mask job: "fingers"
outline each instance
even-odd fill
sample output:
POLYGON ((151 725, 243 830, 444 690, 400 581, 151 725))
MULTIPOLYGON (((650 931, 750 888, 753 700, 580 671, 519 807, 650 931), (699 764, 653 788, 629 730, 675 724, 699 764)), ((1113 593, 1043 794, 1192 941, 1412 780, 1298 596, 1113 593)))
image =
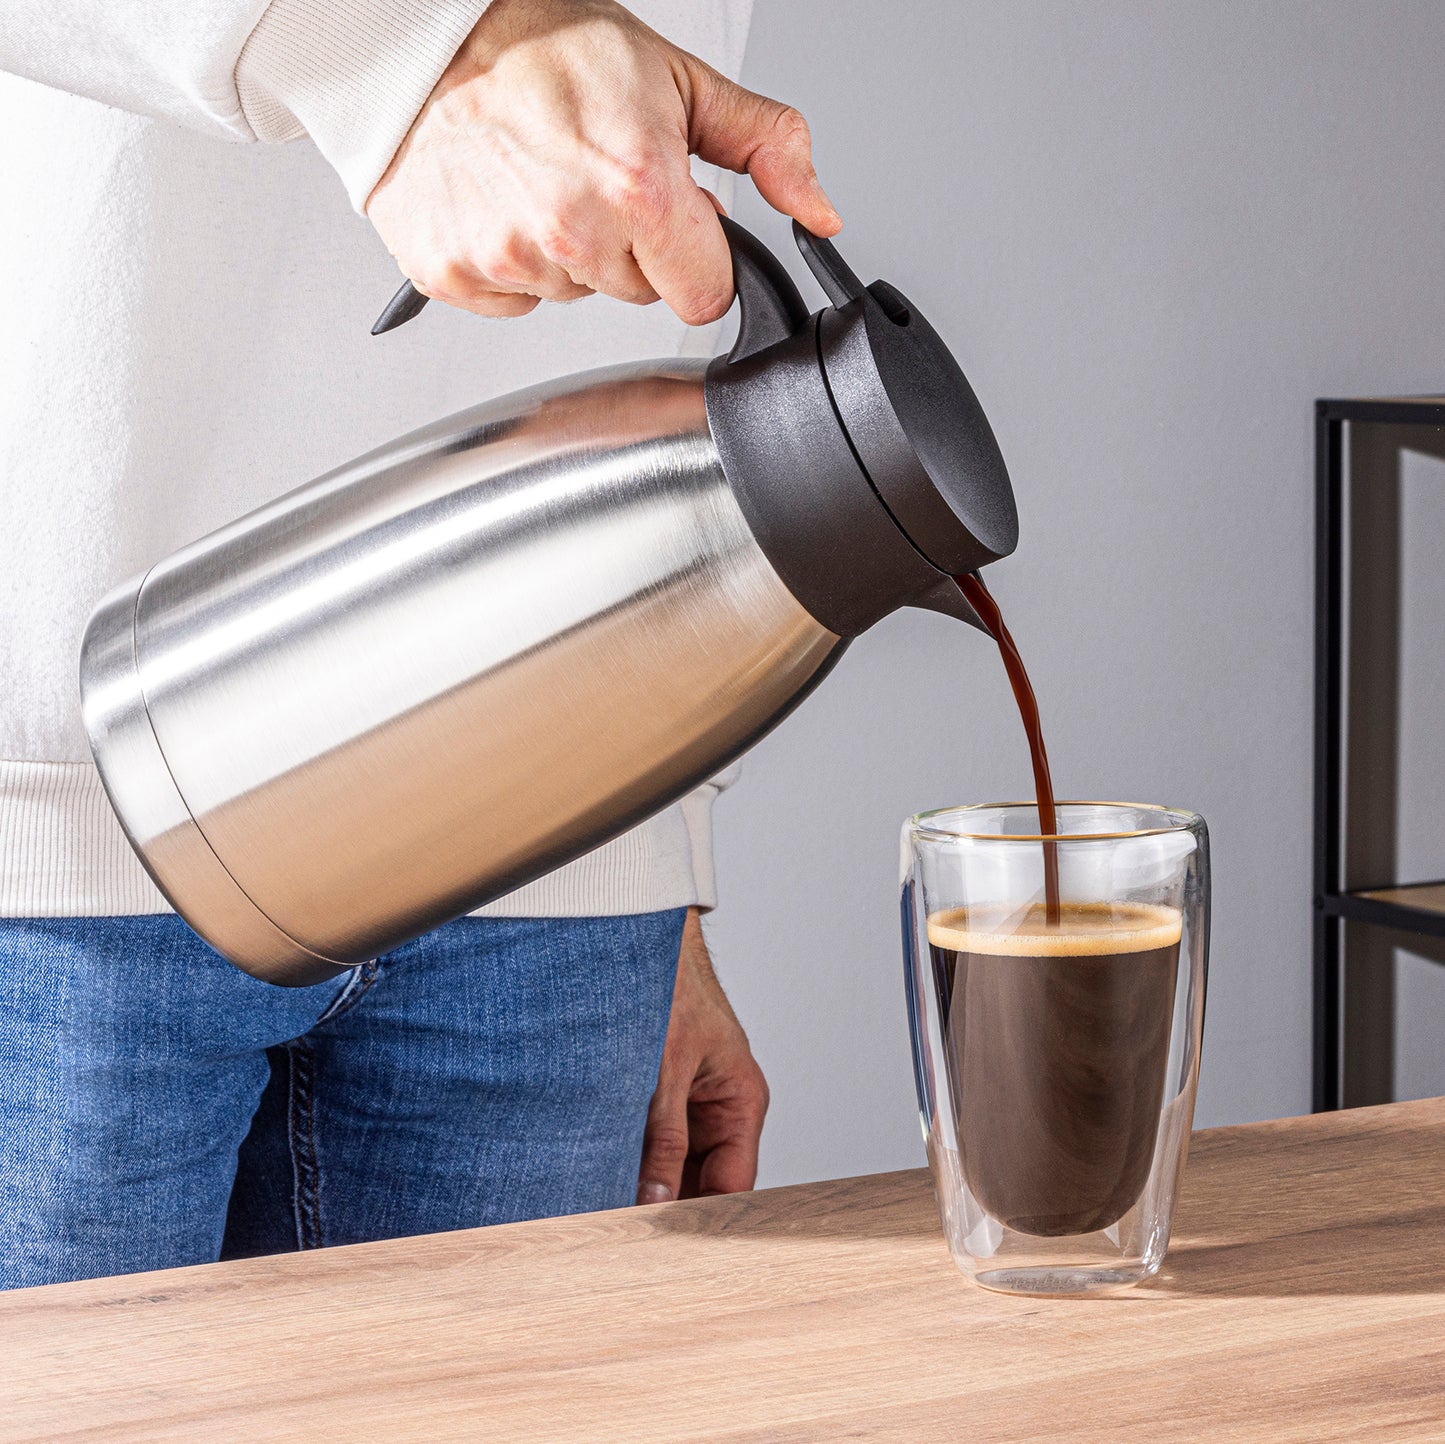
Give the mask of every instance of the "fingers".
POLYGON ((637 1193, 637 1204, 651 1204, 671 1201, 679 1197, 689 1146, 686 1083, 679 1087, 667 1078, 665 1069, 651 1102, 645 1127, 637 1193))
POLYGON ((541 299, 564 303, 593 294, 593 287, 579 283, 561 266, 549 259, 535 241, 515 234, 488 246, 479 247, 476 254, 453 260, 411 279, 416 288, 430 297, 477 314, 496 317, 517 317, 531 312, 541 299))
POLYGON ((483 316, 497 318, 516 318, 530 313, 539 303, 539 297, 491 291, 484 288, 468 289, 465 294, 457 294, 429 287, 414 279, 412 283, 418 291, 432 299, 483 316))
POLYGON ((689 150, 708 161, 751 176, 768 202, 824 236, 842 225, 816 180, 807 125, 795 110, 736 86, 703 62, 675 48, 617 3, 576 4, 569 0, 491 5, 449 65, 365 204, 367 213, 405 272, 422 293, 487 316, 522 316, 541 299, 564 302, 598 291, 641 305, 661 297, 682 319, 698 325, 718 318, 733 300, 731 261, 712 199, 691 180, 689 150))
POLYGON ((517 318, 529 314, 539 303, 539 297, 490 292, 481 292, 465 298, 452 299, 448 303, 482 316, 497 318, 517 318))
POLYGON ((558 271, 591 292, 605 294, 632 304, 646 305, 656 301, 659 296, 633 257, 617 218, 594 204, 579 215, 560 210, 540 224, 540 254, 558 271))
POLYGON ((691 1131, 693 1153, 684 1187, 684 1196, 702 1196, 751 1190, 756 1180, 760 1140, 770 1100, 767 1083, 760 1067, 748 1052, 734 1060, 725 1079, 716 1081, 723 1086, 704 1090, 704 1099, 693 1099, 691 1131), (715 1090, 714 1099, 706 1101, 706 1093, 715 1090))
POLYGON ((688 1196, 704 1197, 748 1191, 755 1185, 758 1162, 758 1138, 755 1134, 750 1140, 739 1138, 719 1145, 700 1159, 695 1170, 696 1176, 687 1191, 688 1196))
POLYGON ((555 302, 568 302, 592 294, 592 286, 578 283, 566 269, 547 256, 538 242, 523 234, 512 234, 481 253, 476 262, 477 269, 488 289, 495 292, 517 294, 555 302))
POLYGON ((687 55, 687 71, 693 94, 690 146, 703 160, 752 177, 760 193, 776 210, 793 217, 817 235, 830 236, 841 230, 842 220, 819 184, 812 160, 811 136, 806 121, 796 109, 738 86, 702 62, 687 55))
POLYGON ((703 325, 720 318, 733 301, 732 263, 729 248, 710 197, 693 182, 684 165, 680 176, 675 177, 662 204, 637 218, 631 237, 631 253, 658 296, 688 325, 703 325))

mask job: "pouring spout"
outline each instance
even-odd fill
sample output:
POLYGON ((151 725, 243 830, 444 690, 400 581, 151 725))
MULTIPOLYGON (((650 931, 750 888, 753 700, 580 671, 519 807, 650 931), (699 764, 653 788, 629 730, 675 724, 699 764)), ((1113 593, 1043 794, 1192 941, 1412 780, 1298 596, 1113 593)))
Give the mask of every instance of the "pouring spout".
POLYGON ((965 622, 989 635, 987 628, 954 580, 944 576, 934 587, 913 599, 909 605, 923 609, 932 610, 965 622))

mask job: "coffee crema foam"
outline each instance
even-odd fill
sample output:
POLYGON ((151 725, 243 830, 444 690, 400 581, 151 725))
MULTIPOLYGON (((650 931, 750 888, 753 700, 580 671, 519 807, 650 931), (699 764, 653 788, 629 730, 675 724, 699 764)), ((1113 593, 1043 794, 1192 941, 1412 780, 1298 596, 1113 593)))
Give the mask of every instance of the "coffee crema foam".
POLYGON ((1043 905, 1034 905, 1014 923, 1016 915, 992 908, 959 908, 943 910, 930 916, 927 936, 932 947, 977 955, 1032 957, 1077 957, 1139 953, 1177 945, 1182 935, 1182 918, 1179 909, 1145 903, 1063 903, 1059 923, 1048 924, 1043 905))

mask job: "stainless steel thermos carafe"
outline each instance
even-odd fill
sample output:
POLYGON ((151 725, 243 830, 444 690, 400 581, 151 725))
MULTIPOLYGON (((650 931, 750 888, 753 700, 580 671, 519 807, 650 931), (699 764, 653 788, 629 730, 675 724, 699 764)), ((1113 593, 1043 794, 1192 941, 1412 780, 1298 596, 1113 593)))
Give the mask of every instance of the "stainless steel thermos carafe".
POLYGON ((725 359, 601 370, 481 405, 401 439, 297 490, 165 559, 102 601, 87 629, 80 662, 84 719, 103 782, 128 837, 159 888, 196 931, 239 966, 274 983, 308 984, 365 961, 583 854, 678 798, 766 733, 823 678, 850 638, 902 604, 928 607, 976 622, 950 578, 1012 551, 1018 530, 1011 487, 991 431, 957 363, 921 315, 886 281, 863 287, 830 243, 798 230, 798 244, 833 304, 812 315, 776 257, 726 220, 741 308, 739 339, 725 359))

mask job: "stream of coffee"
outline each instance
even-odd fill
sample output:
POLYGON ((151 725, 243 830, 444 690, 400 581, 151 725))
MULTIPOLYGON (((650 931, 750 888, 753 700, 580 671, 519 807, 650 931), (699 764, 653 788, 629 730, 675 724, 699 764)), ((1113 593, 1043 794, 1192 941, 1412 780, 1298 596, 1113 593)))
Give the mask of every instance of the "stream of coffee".
POLYGON ((997 604, 978 573, 955 576, 954 580, 997 644, 1015 697, 1030 749, 1040 830, 1046 836, 1043 844, 1046 924, 1057 927, 1060 920, 1060 898, 1057 843, 1052 840, 1058 829, 1055 799, 1037 700, 1019 650, 997 604))

